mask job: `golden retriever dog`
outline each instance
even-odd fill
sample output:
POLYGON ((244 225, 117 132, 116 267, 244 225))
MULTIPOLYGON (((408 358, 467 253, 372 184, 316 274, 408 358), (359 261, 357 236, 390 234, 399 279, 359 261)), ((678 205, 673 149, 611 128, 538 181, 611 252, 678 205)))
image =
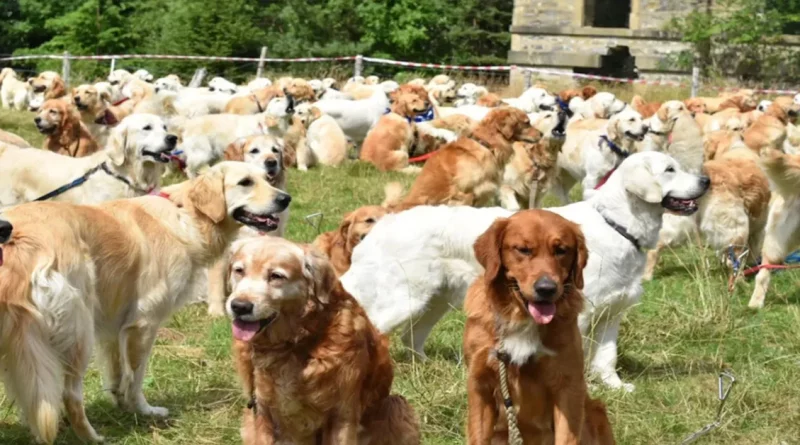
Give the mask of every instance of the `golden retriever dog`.
POLYGON ((0 208, 32 201, 66 185, 94 170, 87 178, 85 183, 54 196, 50 200, 89 205, 117 199, 130 198, 147 194, 157 189, 166 164, 170 161, 167 154, 176 147, 177 136, 168 133, 164 121, 156 115, 138 114, 129 117, 113 129, 105 149, 83 158, 74 158, 42 150, 20 150, 12 149, 0 150, 0 208))
POLYGON ((26 82, 20 79, 15 71, 11 67, 7 67, 0 70, 0 104, 6 109, 10 108, 19 111, 25 110, 29 102, 29 94, 32 90, 31 86, 26 82))
MULTIPOLYGON (((72 101, 80 114, 81 120, 96 140, 100 146, 105 146, 110 130, 109 125, 104 125, 106 110, 109 105, 110 98, 106 92, 100 92, 94 85, 84 84, 72 89, 72 101)), ((119 118, 115 115, 111 125, 118 123, 119 118)))
POLYGON ((688 113, 687 109, 683 102, 676 100, 671 100, 660 104, 656 111, 649 116, 646 120, 648 130, 643 141, 637 144, 637 151, 659 151, 664 152, 667 148, 670 142, 670 137, 677 121, 683 115, 688 113))
POLYGON ((731 92, 723 93, 716 97, 697 97, 692 99, 696 102, 701 102, 706 106, 703 112, 713 114, 723 109, 723 104, 727 107, 734 107, 739 108, 744 105, 747 109, 742 111, 748 111, 755 108, 758 103, 754 96, 754 90, 742 90, 731 92))
MULTIPOLYGON (((238 140, 230 145, 224 153, 224 160, 243 162, 262 168, 264 172, 264 176, 271 186, 282 191, 286 191, 286 168, 283 162, 283 144, 281 140, 269 135, 258 135, 238 140)), ((227 293, 228 274, 227 263, 224 259, 219 261, 209 269, 208 278, 208 292, 206 300, 208 305, 208 313, 213 316, 225 316, 224 306, 227 293)), ((268 235, 282 237, 289 219, 289 208, 276 215, 280 222, 275 230, 268 232, 268 235)), ((238 240, 260 236, 265 234, 246 226, 239 229, 238 240)))
POLYGON ((42 134, 47 136, 44 143, 44 148, 56 153, 73 157, 83 157, 95 153, 99 148, 98 144, 85 125, 81 121, 80 116, 72 104, 62 99, 51 99, 44 102, 34 121, 38 131, 42 134))
POLYGON ((597 94, 597 89, 594 87, 589 85, 582 88, 580 90, 576 89, 568 89, 560 91, 558 94, 559 99, 563 102, 567 104, 574 98, 578 97, 585 101, 597 94))
POLYGON ((560 111, 546 111, 530 114, 529 118, 532 126, 538 130, 543 136, 539 142, 533 143, 517 141, 512 145, 514 154, 504 168, 502 185, 499 192, 500 203, 502 207, 511 210, 518 210, 522 208, 538 208, 545 193, 558 170, 557 165, 558 154, 563 144, 567 119, 566 114, 560 111))
POLYGON ((0 271, 0 352, 3 359, 3 380, 37 441, 52 444, 57 435, 62 403, 75 433, 84 441, 103 441, 86 418, 83 400, 83 378, 92 353, 95 336, 106 368, 106 391, 119 406, 140 415, 166 417, 169 410, 148 404, 142 389, 149 358, 159 327, 174 313, 197 295, 204 271, 220 257, 243 224, 265 231, 276 229, 278 222, 274 215, 286 209, 291 197, 267 184, 261 168, 242 163, 224 162, 185 184, 180 204, 155 196, 113 201, 93 207, 54 202, 26 203, 6 211, 0 217, 11 232, 2 246, 6 260, 0 271))
POLYGON ((334 118, 322 112, 310 103, 302 103, 296 107, 294 119, 298 120, 305 130, 305 139, 306 143, 300 146, 296 154, 298 170, 304 171, 317 164, 336 167, 346 160, 348 144, 346 136, 334 118))
POLYGON ((418 421, 412 408, 403 397, 391 394, 393 372, 387 338, 378 332, 356 300, 343 289, 327 259, 310 246, 303 246, 278 238, 263 237, 235 243, 230 261, 232 293, 225 307, 233 321, 235 360, 246 397, 250 398, 252 408, 245 408, 241 433, 244 445, 289 444, 418 445, 420 441, 418 421))
POLYGON ((615 444, 603 402, 589 398, 584 375, 582 340, 577 321, 583 305, 583 270, 587 263, 588 253, 583 234, 577 225, 556 214, 541 210, 528 210, 497 220, 476 241, 474 247, 476 258, 485 270, 467 291, 465 306, 467 317, 464 336, 464 352, 468 370, 467 396, 468 400, 467 443, 471 445, 509 444, 509 420, 506 411, 514 406, 516 413, 515 423, 524 444, 569 444, 598 445, 615 444), (507 383, 508 395, 501 391, 501 383, 507 383), (506 382, 499 382, 505 373, 506 382))
POLYGON ((537 143, 543 135, 531 125, 528 116, 521 110, 511 107, 493 108, 476 127, 470 137, 462 137, 438 149, 428 160, 405 198, 398 196, 388 196, 385 202, 390 210, 397 210, 422 205, 460 205, 483 206, 489 205, 497 195, 505 166, 514 154, 513 143, 519 141, 530 143, 537 143))
POLYGON ((434 141, 430 141, 420 135, 420 132, 434 137, 441 136, 442 140, 455 139, 455 135, 447 136, 442 136, 438 134, 442 131, 414 122, 415 118, 429 110, 431 103, 428 99, 428 93, 421 87, 407 84, 402 86, 391 95, 392 101, 390 108, 391 112, 386 114, 380 118, 375 126, 368 133, 362 145, 359 156, 362 161, 370 162, 381 171, 401 171, 407 173, 415 173, 419 171, 419 167, 409 166, 408 160, 411 153, 424 154, 439 145, 434 141))
POLYGON ((272 99, 283 96, 287 92, 299 103, 316 100, 316 96, 310 85, 304 79, 293 79, 285 83, 286 87, 281 87, 280 82, 255 91, 249 95, 237 96, 232 98, 225 106, 224 112, 233 114, 248 115, 263 113, 272 99))
POLYGON ((328 257, 338 277, 342 276, 350 267, 353 250, 366 236, 380 219, 387 214, 387 210, 380 206, 364 206, 346 214, 337 229, 320 234, 314 241, 314 246, 328 257))
POLYGON ((743 129, 741 122, 736 119, 730 119, 725 128, 705 134, 703 138, 704 158, 705 162, 720 158, 734 146, 743 145, 742 133, 743 129))
POLYGON ((32 89, 36 93, 44 93, 44 100, 56 99, 61 98, 67 95, 67 91, 62 78, 58 73, 51 71, 44 71, 37 76, 28 80, 28 82, 32 89))
POLYGON ((689 111, 693 114, 704 113, 710 113, 705 102, 702 98, 695 97, 695 98, 684 99, 684 103, 689 111))
POLYGON ((771 278, 771 271, 769 267, 783 264, 786 257, 800 246, 800 187, 800 155, 789 154, 767 147, 761 151, 760 163, 773 186, 772 191, 773 199, 769 206, 769 212, 766 225, 763 247, 761 251, 761 266, 767 266, 759 270, 756 276, 754 291, 748 304, 750 308, 757 309, 763 307, 771 278))
POLYGON ((800 112, 800 105, 793 102, 792 98, 788 97, 779 97, 774 100, 772 104, 763 115, 758 118, 752 125, 745 129, 742 135, 744 142, 749 148, 757 153, 761 153, 764 148, 775 150, 782 151, 787 137, 787 125, 794 122, 800 112))
POLYGON ((16 147, 23 148, 30 148, 31 146, 28 142, 18 135, 4 130, 0 129, 0 143, 12 145, 16 147))
POLYGON ((475 101, 476 105, 492 108, 504 106, 505 104, 500 96, 494 93, 486 93, 480 97, 475 101))
POLYGON ((648 118, 654 115, 658 111, 662 104, 659 102, 647 102, 644 98, 639 95, 634 95, 630 102, 630 106, 635 110, 642 115, 643 118, 648 118))
POLYGON ((732 95, 719 104, 718 111, 721 111, 727 109, 733 109, 742 113, 752 111, 756 109, 758 105, 758 101, 754 95, 741 92, 738 94, 732 95))

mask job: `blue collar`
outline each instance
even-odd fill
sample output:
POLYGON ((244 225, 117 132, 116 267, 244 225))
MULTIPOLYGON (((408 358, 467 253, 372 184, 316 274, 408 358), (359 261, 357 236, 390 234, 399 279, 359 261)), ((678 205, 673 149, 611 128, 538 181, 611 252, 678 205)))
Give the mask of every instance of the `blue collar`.
POLYGON ((555 96, 555 98, 556 102, 559 107, 568 117, 572 117, 574 113, 572 111, 567 103, 562 100, 557 96, 555 96))
POLYGON ((623 159, 627 158, 630 154, 630 153, 622 149, 614 143, 605 135, 601 135, 600 140, 604 141, 608 145, 610 150, 619 157, 623 159))
MULTIPOLYGON (((432 106, 422 114, 418 115, 413 118, 405 118, 409 122, 414 122, 418 123, 432 121, 435 117, 434 107, 432 106)), ((385 108, 384 115, 392 112, 390 108, 385 108)))

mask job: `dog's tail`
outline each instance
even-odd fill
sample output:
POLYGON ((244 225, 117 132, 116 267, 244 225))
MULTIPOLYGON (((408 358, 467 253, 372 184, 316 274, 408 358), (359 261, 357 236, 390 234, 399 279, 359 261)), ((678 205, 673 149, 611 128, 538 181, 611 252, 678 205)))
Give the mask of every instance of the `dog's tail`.
POLYGON ((3 358, 5 370, 3 377, 7 391, 20 407, 24 418, 37 439, 47 444, 52 444, 57 436, 63 392, 64 376, 63 365, 48 340, 49 336, 43 320, 39 319, 25 308, 11 306, 0 311, 0 354, 3 358))
POLYGON ((368 418, 364 424, 365 432, 373 439, 367 443, 381 443, 387 445, 420 445, 419 421, 413 409, 403 396, 396 395, 389 395, 376 408, 367 414, 368 418))
POLYGON ((390 209, 398 207, 402 203, 405 193, 404 187, 401 183, 397 182, 390 182, 384 187, 385 198, 381 206, 385 208, 390 209))

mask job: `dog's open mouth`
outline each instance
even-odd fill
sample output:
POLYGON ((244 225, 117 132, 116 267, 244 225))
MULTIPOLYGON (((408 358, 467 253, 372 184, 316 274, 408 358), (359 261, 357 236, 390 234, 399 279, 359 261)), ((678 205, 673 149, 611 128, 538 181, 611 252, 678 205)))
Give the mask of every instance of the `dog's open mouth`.
POLYGON ((232 335, 238 340, 248 342, 277 318, 277 312, 266 319, 255 321, 245 321, 238 318, 235 318, 232 323, 232 335))
POLYGON ((260 231, 265 232, 273 231, 278 228, 279 218, 274 215, 260 215, 247 211, 242 206, 234 210, 233 215, 234 219, 247 226, 252 227, 260 231))
POLYGON ((163 151, 165 152, 155 152, 147 150, 143 150, 141 155, 151 157, 158 162, 163 163, 170 163, 171 159, 169 152, 163 151))
POLYGON ((628 137, 637 141, 643 141, 645 137, 646 133, 647 132, 643 132, 640 134, 635 134, 631 132, 626 131, 625 134, 628 137))
POLYGON ((46 86, 35 86, 34 85, 33 90, 36 93, 40 93, 45 91, 46 90, 46 86))
POLYGON ((37 124, 36 127, 38 131, 42 134, 47 135, 51 134, 55 131, 56 127, 54 126, 41 126, 37 124))
POLYGON ((553 319, 556 312, 556 305, 552 302, 542 301, 536 302, 526 301, 526 308, 536 324, 543 325, 550 323, 553 319))
POLYGON ((687 216, 694 214, 698 209, 697 198, 693 199, 681 199, 668 196, 663 199, 661 205, 666 209, 672 212, 680 215, 687 216))

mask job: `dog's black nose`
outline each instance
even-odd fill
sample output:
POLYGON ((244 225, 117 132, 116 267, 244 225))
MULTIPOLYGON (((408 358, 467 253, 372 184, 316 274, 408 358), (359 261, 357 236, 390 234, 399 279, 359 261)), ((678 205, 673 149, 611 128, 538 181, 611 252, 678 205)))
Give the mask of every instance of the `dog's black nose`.
POLYGON ((11 238, 13 227, 10 222, 4 220, 0 220, 0 244, 7 242, 11 238))
POLYGON ((711 182, 709 177, 707 176, 700 176, 699 180, 701 185, 703 189, 707 189, 710 186, 711 182))
POLYGON ((274 169, 278 167, 278 163, 276 159, 269 159, 265 161, 265 164, 266 168, 270 170, 274 169))
POLYGON ((286 209, 289 205, 292 199, 290 195, 285 193, 282 193, 276 197, 275 200, 276 203, 281 209, 282 210, 286 209))
POLYGON ((168 134, 165 138, 165 142, 171 147, 175 147, 175 146, 177 142, 178 138, 176 135, 168 134))
POLYGON ((40 124, 42 119, 40 119, 42 118, 37 116, 37 117, 34 118, 34 122, 37 124, 40 124))
POLYGON ((79 96, 75 96, 74 98, 74 102, 77 104, 80 103, 80 98, 79 96))
POLYGON ((550 278, 545 276, 538 279, 534 284, 534 290, 537 297, 548 299, 552 298, 555 295, 558 288, 557 284, 550 278))
POLYGON ((234 314, 238 316, 243 316, 252 314, 254 306, 252 302, 236 299, 235 299, 230 302, 231 309, 234 314))

